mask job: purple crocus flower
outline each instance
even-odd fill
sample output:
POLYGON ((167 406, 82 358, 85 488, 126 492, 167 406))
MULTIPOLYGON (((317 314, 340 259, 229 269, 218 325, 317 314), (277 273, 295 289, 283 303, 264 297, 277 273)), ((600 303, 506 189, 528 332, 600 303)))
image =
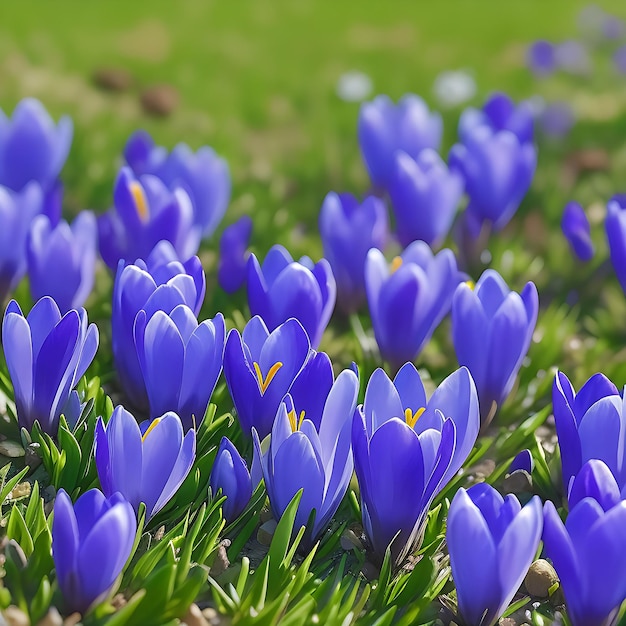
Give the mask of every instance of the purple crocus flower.
POLYGON ((453 578, 456 587, 459 613, 467 626, 493 626, 508 606, 521 584, 533 560, 539 544, 543 525, 541 500, 536 496, 522 508, 518 499, 513 495, 508 495, 504 499, 492 486, 481 482, 467 490, 461 488, 456 494, 449 508, 446 536, 453 578))
POLYGON ((570 202, 565 205, 561 222, 561 228, 574 254, 582 261, 586 262, 592 260, 594 253, 594 247, 590 235, 590 225, 584 210, 580 204, 576 202, 570 202))
POLYGON ((209 402, 221 372, 225 342, 225 320, 220 312, 214 319, 198 322, 192 310, 184 304, 179 304, 168 313, 158 309, 149 319, 144 309, 137 314, 134 325, 134 340, 149 401, 151 418, 155 418, 168 411, 176 411, 186 431, 202 423, 209 402))
POLYGON ((8 294, 17 286, 27 269, 26 252, 26 244, 30 227, 35 217, 42 212, 42 193, 38 183, 29 183, 21 192, 14 192, 7 188, 0 186, 0 302, 4 301, 8 294))
POLYGON ((53 297, 62 312, 82 306, 93 289, 95 270, 97 229, 95 216, 91 212, 83 211, 76 218, 71 227, 63 220, 55 227, 46 215, 38 215, 31 225, 26 250, 30 290, 33 298, 38 299, 46 295, 53 297))
POLYGON ((612 472, 604 462, 598 459, 591 459, 584 464, 576 475, 571 481, 568 493, 568 504, 570 511, 581 501, 586 498, 593 498, 606 510, 613 507, 622 499, 619 487, 612 472))
POLYGON ((319 229, 325 256, 329 263, 337 283, 337 303, 342 312, 349 315, 359 309, 366 301, 365 280, 365 262, 368 251, 372 248, 384 249, 388 238, 388 220, 386 207, 382 200, 374 196, 366 197, 361 204, 352 194, 345 193, 341 194, 330 192, 326 197, 322 206, 319 218, 319 229))
POLYGON ((2 328, 2 339, 5 357, 14 389, 19 426, 31 430, 35 421, 39 421, 42 430, 52 436, 56 436, 60 417, 69 401, 72 390, 78 383, 92 361, 98 348, 99 334, 95 324, 88 324, 87 314, 84 309, 70 310, 63 317, 53 299, 46 296, 35 303, 28 316, 24 316, 17 302, 12 300, 6 308, 2 328))
POLYGON ((494 132, 507 130, 515 134, 520 143, 532 142, 534 133, 534 123, 532 110, 530 104, 524 101, 516 105, 512 99, 504 93, 496 92, 489 97, 481 109, 469 108, 465 109, 461 115, 459 123, 459 135, 463 144, 467 141, 470 135, 477 127, 486 126, 494 132))
POLYGON ((480 401, 482 423, 488 424, 511 391, 518 372, 530 346, 537 319, 539 302, 537 290, 533 282, 528 282, 520 294, 510 290, 500 275, 494 270, 489 269, 484 272, 473 289, 466 283, 457 286, 452 305, 452 337, 459 364, 468 367, 476 384, 480 401))
POLYGON ((461 275, 457 269, 456 260, 452 251, 445 249, 435 255, 424 241, 415 241, 400 256, 394 259, 390 268, 382 252, 376 249, 370 250, 366 262, 366 284, 369 308, 375 335, 382 357, 397 369, 406 362, 414 359, 421 350, 450 308, 455 288, 461 280, 461 275))
POLYGON ((325 400, 319 427, 314 424, 288 394, 281 403, 272 428, 269 449, 263 454, 258 432, 253 428, 256 461, 260 464, 274 518, 279 519, 297 492, 303 490, 296 517, 294 527, 306 526, 311 515, 315 511, 314 520, 307 530, 306 544, 312 544, 325 529, 342 501, 350 482, 354 466, 351 444, 351 419, 355 410, 359 385, 357 375, 351 370, 344 370, 337 378, 325 400))
POLYGON ((0 109, 0 184, 16 191, 21 191, 32 181, 36 181, 45 192, 54 185, 65 162, 72 142, 73 126, 71 118, 63 115, 56 126, 41 102, 33 98, 26 98, 19 102, 10 119, 0 109))
MULTIPOLYGON (((587 469, 584 479, 588 484, 581 488, 581 496, 588 489, 588 493, 579 500, 577 494, 570 502, 570 512, 564 525, 552 501, 545 502, 543 539, 545 551, 556 569, 565 598, 568 616, 572 626, 606 626, 614 624, 621 604, 626 598, 626 535, 623 531, 626 524, 626 502, 616 496, 617 487, 611 480, 610 474, 596 467, 587 469)), ((572 489, 572 494, 579 489, 578 476, 572 489)))
POLYGON ((147 258, 159 241, 166 240, 171 243, 180 259, 187 260, 197 252, 200 241, 200 231, 193 221, 193 208, 188 194, 181 186, 170 190, 158 177, 147 175, 135 178, 130 168, 125 167, 120 170, 115 183, 114 194, 114 208, 98 217, 99 243, 101 256, 110 269, 115 269, 120 259, 129 262, 137 258, 147 258))
POLYGON ((566 375, 558 371, 553 384, 553 409, 561 454, 563 485, 567 493, 573 477, 578 473, 585 462, 591 459, 599 459, 605 462, 611 470, 621 488, 626 490, 626 412, 621 398, 615 385, 602 374, 596 374, 587 381, 577 394, 566 375))
POLYGON ((605 228, 609 246, 611 261, 623 291, 626 293, 626 194, 618 194, 613 196, 607 204, 607 214, 605 222, 605 228))
POLYGON ((218 226, 227 208, 231 193, 231 180, 227 162, 216 154, 212 147, 204 146, 194 153, 185 143, 178 144, 169 154, 165 148, 156 145, 150 135, 145 131, 136 131, 129 139, 123 152, 126 160, 136 176, 153 175, 163 181, 170 191, 174 191, 177 187, 182 187, 187 191, 192 201, 194 213, 194 222, 200 229, 204 237, 210 236, 218 226))
POLYGON ((140 310, 144 310, 148 320, 156 311, 161 310, 168 314, 177 306, 181 304, 187 305, 197 315, 200 310, 205 294, 206 284, 204 271, 198 257, 193 257, 184 263, 180 262, 170 242, 162 241, 155 248, 146 261, 139 260, 133 265, 126 265, 120 260, 114 284, 111 322, 112 328, 112 350, 118 377, 133 405, 138 409, 145 410, 150 406, 134 342, 134 329, 135 319, 140 310))
POLYGON ((130 504, 118 492, 107 498, 97 489, 91 489, 80 496, 74 506, 65 490, 60 489, 56 495, 52 528, 52 551, 58 584, 63 596, 67 612, 86 613, 89 609, 102 601, 110 593, 132 552, 137 528, 135 514, 130 504))
POLYGON ((557 66, 556 59, 556 53, 554 44, 544 40, 539 40, 534 42, 528 47, 526 57, 527 64, 531 71, 538 76, 544 77, 550 75, 555 71, 557 66))
POLYGON ((614 65, 618 72, 622 74, 626 74, 626 45, 620 47, 613 53, 613 61, 614 65))
POLYGON ((237 519, 247 506, 252 496, 252 483, 248 467, 236 448, 227 437, 222 437, 218 451, 211 472, 209 483, 214 497, 221 488, 222 495, 227 496, 222 506, 223 515, 228 524, 237 519))
POLYGON ((248 216, 243 216, 236 222, 227 227, 220 238, 220 254, 218 266, 218 284, 229 294, 236 292, 245 282, 246 278, 248 257, 247 250, 252 231, 252 219, 248 216))
POLYGON ((464 144, 457 144, 451 149, 449 162, 451 170, 456 168, 463 174, 469 199, 467 211, 483 222, 489 222, 497 229, 504 227, 514 214, 530 186, 536 166, 537 154, 535 146, 530 142, 520 142, 517 136, 510 131, 506 130, 495 132, 486 126, 479 126, 469 133, 464 144))
POLYGON ((175 413, 169 412, 150 422, 144 422, 142 430, 132 414, 117 405, 106 427, 100 417, 97 422, 95 433, 95 461, 103 493, 109 497, 119 491, 137 513, 141 502, 146 504, 146 522, 159 512, 173 496, 183 482, 193 465, 195 457, 196 433, 192 428, 185 436, 181 421, 175 413))
POLYGON ((360 485, 363 523, 376 557, 381 561, 389 544, 396 564, 419 546, 428 509, 433 499, 457 473, 471 451, 478 434, 480 423, 476 390, 468 370, 462 367, 444 380, 428 402, 419 373, 409 362, 398 373, 392 383, 381 368, 373 372, 367 387, 364 404, 354 416, 352 434, 356 474, 360 485))
POLYGON ((585 75, 590 73, 592 67, 590 55, 586 47, 580 42, 573 40, 568 40, 557 45, 555 49, 555 60, 558 67, 564 71, 576 75, 585 75))
POLYGON ((424 241, 433 247, 438 246, 447 235, 457 210, 463 191, 464 180, 457 171, 451 171, 435 151, 426 148, 414 159, 403 152, 396 152, 394 159, 394 165, 389 183, 389 191, 396 223, 398 241, 405 248, 416 240, 424 241))
POLYGON ((336 283, 330 265, 326 259, 322 259, 315 265, 308 259, 304 258, 299 262, 294 261, 288 251, 282 245, 274 245, 267 254, 261 267, 255 255, 251 253, 248 263, 247 293, 251 314, 262 317, 268 328, 273 330, 293 316, 301 323, 308 335, 313 349, 318 346, 334 309, 336 297, 336 283))
POLYGON ((443 131, 441 115, 435 112, 430 112, 425 102, 416 95, 409 94, 402 97, 396 106, 389 97, 384 95, 377 96, 373 101, 362 104, 359 115, 358 126, 358 137, 362 155, 371 180, 375 186, 387 188, 392 173, 394 153, 398 150, 406 152, 411 158, 416 158, 423 149, 430 148, 438 151, 443 131))
POLYGON ((306 332, 300 323, 292 318, 270 333, 261 317, 255 316, 248 323, 241 334, 233 328, 228 335, 224 355, 224 373, 229 391, 234 404, 241 427, 245 435, 249 436, 253 426, 262 439, 269 434, 281 400, 290 389, 295 379, 309 356, 310 346, 306 332))

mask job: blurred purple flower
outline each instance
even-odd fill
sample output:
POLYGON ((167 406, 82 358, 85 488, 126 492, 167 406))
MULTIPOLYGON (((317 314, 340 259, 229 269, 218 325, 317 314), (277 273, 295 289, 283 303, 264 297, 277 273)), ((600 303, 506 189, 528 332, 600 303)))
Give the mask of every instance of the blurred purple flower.
POLYGON ((252 316, 259 315, 271 331, 292 317, 297 319, 306 330, 313 348, 318 346, 334 309, 336 298, 336 283, 330 265, 326 259, 322 259, 315 265, 308 259, 303 259, 299 262, 294 261, 288 251, 282 245, 273 245, 260 266, 255 254, 250 254, 248 261, 247 288, 249 308, 252 316))
POLYGON ((382 357, 396 369, 406 362, 411 361, 418 355, 438 325, 450 309, 455 288, 462 279, 452 250, 444 249, 435 256, 424 241, 415 241, 398 257, 394 258, 390 268, 381 251, 374 249, 369 251, 366 263, 366 284, 369 308, 375 335, 382 357))
POLYGON ((247 250, 251 236, 253 224, 252 219, 248 216, 242 216, 239 220, 225 228, 220 240, 220 254, 218 264, 218 284, 229 294, 236 292, 245 282, 246 278, 248 257, 247 250))
POLYGON ((378 187, 387 188, 392 171, 394 154, 398 150, 402 150, 414 158, 425 148, 438 150, 441 140, 443 130, 441 116, 435 112, 431 113, 423 100, 416 95, 410 94, 402 97, 395 105, 387 95, 379 95, 373 100, 361 105, 358 123, 358 137, 362 155, 372 183, 378 187))
POLYGON ((537 40, 527 48, 526 61, 529 68, 538 76, 544 77, 553 73, 557 68, 555 46, 550 42, 543 40, 537 40))
POLYGON ((459 121, 459 137, 464 144, 472 132, 480 126, 487 126, 494 133, 505 130, 512 132, 518 139, 520 143, 532 142, 534 133, 534 123, 531 105, 526 100, 517 104, 505 93, 496 92, 489 97, 481 109, 470 107, 464 110, 459 121))
POLYGON ((30 290, 32 296, 35 300, 47 295, 53 297, 62 312, 82 306, 91 292, 93 287, 95 274, 97 229, 95 216, 90 211, 82 211, 75 219, 71 227, 64 220, 54 227, 47 215, 40 215, 35 218, 30 229, 26 250, 30 290))
POLYGON ((626 524, 626 501, 614 502, 613 498, 605 495, 598 500, 591 496, 584 497, 573 506, 564 525, 552 501, 545 502, 543 539, 545 552, 552 561, 559 577, 566 602, 568 616, 572 626, 604 626, 615 623, 619 607, 626 598, 626 533, 622 532, 626 524))
POLYGON ((365 263, 368 251, 372 248, 384 249, 388 239, 388 220, 386 206, 382 200, 374 196, 369 196, 361 203, 352 195, 347 193, 339 194, 331 192, 325 198, 319 217, 319 228, 324 250, 324 255, 330 265, 337 284, 337 305, 346 314, 350 314, 359 309, 366 300, 365 279, 365 263))
POLYGON ((396 152, 394 166, 389 185, 389 192, 395 217, 398 240, 402 246, 406 247, 414 241, 421 240, 434 247, 440 245, 449 231, 463 193, 464 180, 459 172, 450 170, 438 154, 432 150, 426 148, 414 160, 404 152, 396 152))
POLYGON ((567 494, 573 479, 587 460, 594 459, 603 460, 612 471, 621 489, 626 488, 626 413, 623 409, 623 401, 613 383, 602 374, 593 375, 581 388, 577 395, 566 375, 558 371, 553 384, 553 409, 561 457, 563 485, 567 494))
POLYGON ((229 391, 234 404, 241 427, 245 435, 249 437, 253 426, 262 439, 269 434, 281 400, 290 389, 295 379, 309 356, 310 346, 307 334, 299 322, 291 318, 270 333, 260 316, 255 316, 248 322, 241 335, 235 328, 229 332, 224 353, 224 373, 229 391))
POLYGON ((357 377, 352 370, 344 370, 337 378, 324 401, 323 410, 318 427, 314 424, 288 394, 280 405, 272 428, 269 449, 263 454, 258 432, 253 428, 256 461, 260 464, 274 518, 279 519, 297 492, 303 490, 293 529, 308 526, 305 542, 310 546, 326 528, 346 493, 353 471, 354 464, 351 446, 351 420, 355 410, 359 385, 357 377), (307 525, 313 511, 315 513, 312 525, 307 525))
POLYGON ((458 168, 465 178, 466 189, 469 199, 467 211, 483 222, 490 222, 496 229, 500 229, 506 225, 516 211, 529 188, 536 168, 537 154, 535 146, 529 142, 520 143, 516 135, 507 130, 494 132, 486 126, 478 126, 467 136, 464 144, 457 144, 451 149, 449 163, 451 169, 458 168))
POLYGON ((561 69, 569 73, 577 75, 588 75, 592 68, 591 60, 587 48, 580 42, 573 40, 569 40, 558 44, 555 49, 555 58, 557 66, 561 69))
POLYGON ((42 212, 42 191, 38 184, 34 182, 29 184, 20 192, 14 192, 7 188, 0 186, 0 302, 4 302, 8 294, 17 286, 27 269, 26 244, 30 227, 36 216, 42 212))
POLYGON ((192 428, 185 436, 179 417, 171 411, 158 418, 144 424, 142 430, 133 415, 120 406, 116 406, 106 427, 101 417, 97 421, 95 433, 95 446, 94 455, 99 478, 104 494, 109 497, 116 492, 121 493, 137 513, 141 502, 146 505, 146 522, 158 513, 174 495, 190 471, 195 459, 196 433, 192 428))
POLYGON ((528 282, 520 294, 510 290, 500 275, 495 270, 487 269, 472 289, 466 282, 457 287, 452 304, 452 337, 459 365, 468 367, 476 384, 480 401, 481 419, 484 425, 488 424, 511 391, 518 372, 530 346, 538 314, 538 294, 534 283, 528 282))
POLYGON ((125 167, 120 170, 115 183, 114 194, 114 208, 98 217, 99 243, 101 256, 110 269, 115 269, 121 259, 131 263, 134 259, 148 257, 156 245, 163 239, 171 243, 180 259, 187 260, 197 252, 200 241, 200 229, 193 221, 193 209, 188 193, 181 187, 177 187, 171 192, 157 176, 147 175, 135 178, 130 168, 125 167))
POLYGON ((99 339, 98 330, 95 324, 89 324, 85 309, 71 310, 62 316, 54 300, 46 296, 37 301, 26 318, 16 301, 12 300, 6 308, 2 328, 2 341, 8 369, 13 385, 19 425, 30 431, 36 419, 40 422, 42 430, 53 437, 57 434, 60 416, 64 411, 72 391, 91 363, 97 351, 99 339))
POLYGON ((185 429, 198 428, 202 422, 209 402, 222 370, 225 341, 225 320, 220 312, 214 319, 198 322, 192 310, 184 304, 179 304, 168 313, 158 309, 149 319, 144 309, 137 314, 134 324, 134 341, 141 368, 150 406, 150 415, 153 419, 169 411, 177 413, 185 429))
POLYGON ((613 53, 613 62, 617 71, 622 74, 626 74, 626 45, 620 47, 613 53))
POLYGON ((602 21, 602 33, 605 38, 609 40, 618 40, 623 38, 626 30, 625 25, 623 20, 611 15, 607 14, 602 21))
POLYGON ((227 162, 210 147, 204 146, 194 153, 185 143, 179 143, 169 154, 164 147, 157 146, 147 132, 141 130, 135 132, 128 140, 124 152, 126 161, 136 176, 153 175, 160 179, 171 192, 180 187, 188 193, 193 205, 194 222, 199 228, 204 238, 210 236, 218 226, 227 208, 231 193, 231 180, 227 162))
POLYGON ((107 597, 132 553, 137 526, 134 512, 130 504, 118 492, 107 498, 96 488, 83 493, 73 505, 66 491, 61 488, 55 497, 52 527, 52 551, 58 584, 64 599, 66 611, 84 613, 107 597))
POLYGON ((73 132, 72 119, 64 115, 56 125, 41 102, 33 98, 25 98, 18 103, 10 119, 0 109, 0 184, 18 192, 23 190, 30 182, 36 181, 45 192, 53 187, 69 153, 73 132))
POLYGON ((540 127, 544 134, 549 136, 558 138, 566 136, 569 133, 575 122, 575 118, 574 113, 570 105, 566 102, 552 102, 545 106, 539 115, 538 119, 540 127))
POLYGON ((521 584, 533 560, 541 538, 543 524, 541 500, 536 496, 522 508, 515 495, 508 495, 504 499, 492 486, 482 482, 467 490, 460 488, 450 506, 447 524, 446 537, 453 577, 457 594, 459 614, 467 626, 493 626, 507 608, 521 584))
POLYGON ((616 194, 611 198, 607 204, 607 214, 605 222, 605 229, 608 241, 611 261, 614 269, 623 291, 626 295, 626 194, 616 194))
POLYGON ((584 210, 580 204, 576 202, 570 202, 565 205, 561 222, 561 228, 573 252, 581 261, 588 262, 593 258, 594 252, 594 247, 590 235, 590 225, 584 210))
POLYGON ((252 483, 249 471, 245 462, 231 441, 226 437, 222 437, 218 451, 211 472, 209 482, 214 498, 220 489, 226 498, 222 507, 224 518, 228 524, 237 519, 248 504, 252 495, 252 483))
POLYGON ((146 261, 138 259, 135 264, 126 265, 120 261, 114 283, 111 321, 112 331, 112 348, 115 366, 119 380, 134 406, 141 410, 146 410, 150 407, 134 341, 134 326, 136 317, 140 310, 144 310, 148 321, 156 311, 161 310, 168 314, 178 305, 183 304, 189 307, 197 316, 205 296, 206 284, 204 271, 198 257, 193 257, 183 264, 178 259, 176 253, 169 242, 163 240, 154 249, 146 261))
POLYGON ((480 424, 476 390, 468 370, 462 367, 444 380, 428 402, 419 372, 409 363, 402 367, 392 382, 382 369, 375 370, 368 382, 364 404, 353 417, 352 436, 356 473, 361 492, 363 524, 377 560, 382 561, 389 545, 394 563, 398 563, 419 546, 428 509, 433 499, 462 467, 476 440, 480 424))

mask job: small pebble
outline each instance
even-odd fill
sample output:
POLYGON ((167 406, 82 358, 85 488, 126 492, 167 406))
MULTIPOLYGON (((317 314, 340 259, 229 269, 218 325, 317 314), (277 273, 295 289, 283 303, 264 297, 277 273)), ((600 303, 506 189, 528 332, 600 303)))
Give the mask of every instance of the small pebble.
POLYGON ((182 620, 188 626, 210 626, 209 622, 205 618, 202 612, 194 602, 189 608, 182 620))
POLYGON ((17 607, 13 605, 4 610, 3 615, 6 622, 8 626, 30 626, 30 620, 28 616, 17 607))
POLYGON ((40 443, 30 443, 25 449, 25 464, 29 466, 33 470, 39 466, 42 462, 41 457, 39 453, 40 449, 40 443))
POLYGON ((262 523, 264 523, 268 521, 273 520, 273 515, 270 509, 262 509, 260 513, 260 519, 262 523))
POLYGON ((55 607, 51 607, 48 612, 44 618, 38 622, 37 626, 63 626, 63 620, 57 609, 55 607))
POLYGON ((0 454, 12 458, 16 458, 21 457, 25 455, 25 451, 21 444, 9 440, 0 442, 0 454))
POLYGON ((502 487, 505 494, 513 494, 532 493, 533 489, 532 478, 525 470, 516 470, 504 479, 502 487))
POLYGON ((108 67, 103 67, 95 70, 92 77, 94 84, 104 90, 118 92, 126 91, 133 85, 134 81, 132 74, 128 71, 122 68, 108 67))
POLYGON ((539 598, 547 598, 551 587, 559 581, 558 577, 553 567, 545 559, 539 559, 532 563, 524 580, 524 586, 530 595, 539 598))
POLYGON ((162 84, 146 88, 142 93, 140 97, 141 104, 145 112, 156 116, 165 117, 170 115, 177 107, 179 103, 179 93, 173 86, 162 84))
POLYGON ((220 544, 218 548, 215 560, 211 567, 211 576, 215 578, 224 572, 230 566, 230 562, 226 550, 231 545, 231 541, 228 539, 224 539, 220 544))
POLYGON ((277 526, 277 520, 271 519, 261 525, 257 533, 257 539, 259 543, 266 546, 270 545, 275 531, 277 526))

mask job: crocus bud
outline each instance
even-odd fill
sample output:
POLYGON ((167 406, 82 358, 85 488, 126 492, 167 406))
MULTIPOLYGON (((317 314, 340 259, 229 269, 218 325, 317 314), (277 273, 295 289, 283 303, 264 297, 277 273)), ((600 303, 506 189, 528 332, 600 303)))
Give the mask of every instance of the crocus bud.
POLYGON ((187 306, 197 315, 202 305, 206 288, 206 279, 199 257, 193 257, 184 263, 180 262, 171 244, 166 241, 161 241, 146 260, 137 260, 135 264, 125 265, 122 260, 118 267, 113 290, 113 299, 111 319, 112 333, 112 350, 118 378, 134 407, 143 410, 149 410, 149 401, 134 342, 134 329, 135 319, 140 310, 144 310, 147 320, 157 311, 161 310, 168 314, 177 306, 183 304, 187 306))
POLYGON ((12 300, 6 308, 2 328, 2 341, 9 374, 13 383, 19 425, 30 430, 37 419, 43 431, 53 436, 57 434, 60 416, 69 400, 72 390, 78 383, 92 361, 98 348, 99 334, 95 324, 88 324, 87 314, 84 309, 70 310, 63 317, 53 299, 46 296, 35 303, 28 316, 24 316, 17 302, 12 300))
POLYGON ((56 125, 40 101, 33 98, 26 98, 19 102, 9 120, 0 110, 2 130, 0 134, 0 184, 19 192, 29 183, 33 181, 37 183, 46 191, 53 186, 67 158, 72 141, 73 129, 72 119, 64 115, 56 125))
POLYGON ((388 236, 388 223, 387 212, 384 202, 375 196, 369 196, 361 203, 351 194, 338 194, 331 192, 326 196, 320 212, 319 227, 325 257, 329 262, 337 284, 337 305, 344 313, 349 314, 359 309, 366 300, 365 277, 365 263, 368 251, 372 248, 384 249, 388 236))
POLYGON ((56 495, 52 528, 52 551, 58 584, 62 594, 67 612, 86 613, 89 608, 102 601, 112 590, 114 584, 129 558, 134 544, 137 524, 133 508, 118 492, 107 498, 97 489, 91 489, 80 496, 74 505, 65 491, 61 488, 56 495))
POLYGON ((31 226, 26 249, 27 255, 30 292, 33 298, 38 299, 46 295, 53 297, 62 312, 82 306, 93 288, 95 270, 97 229, 95 216, 91 212, 83 211, 76 218, 71 227, 63 220, 54 228, 49 218, 44 215, 37 216, 31 226))
POLYGON ((481 483, 466 490, 462 488, 456 493, 449 510, 446 535, 453 579, 456 587, 459 612, 466 626, 493 626, 505 611, 521 584, 534 558, 541 536, 543 523, 541 501, 536 495, 522 508, 516 497, 508 494, 505 499, 487 483, 481 483))
POLYGON ((204 238, 210 236, 218 226, 228 206, 231 192, 231 180, 227 162, 216 154, 212 147, 204 146, 194 152, 184 143, 179 144, 169 153, 165 148, 156 145, 148 133, 140 130, 136 132, 129 138, 124 151, 125 160, 136 176, 150 175, 158 177, 171 192, 178 187, 184 188, 189 195, 193 206, 194 223, 198 226, 204 238))
POLYGON ((439 245, 447 235, 457 210, 463 191, 463 177, 456 171, 451 171, 434 150, 426 149, 413 159, 403 152, 396 152, 394 159, 394 164, 389 184, 389 192, 396 221, 398 239, 402 246, 406 247, 416 240, 422 240, 434 247, 439 245))
POLYGON ((426 242, 416 241, 389 265, 381 252, 375 248, 369 251, 366 263, 366 284, 369 308, 376 340, 382 356, 387 361, 396 369, 406 362, 411 361, 418 355, 438 325, 450 309, 455 288, 461 280, 461 274, 457 269, 456 260, 451 250, 445 249, 434 255, 426 242))
POLYGON ((568 202, 564 209, 561 224, 562 230, 575 256, 582 261, 589 261, 593 258, 594 252, 594 247, 590 235, 590 225, 585 213, 581 205, 575 202, 568 202))
POLYGON ((158 310, 149 320, 144 309, 137 314, 134 326, 134 340, 150 405, 150 415, 153 419, 169 411, 176 412, 186 430, 201 424, 222 369, 225 340, 225 322, 221 312, 213 319, 199 323, 189 307, 180 303, 169 314, 158 310), (167 368, 163 367, 164 362, 168 364, 167 368))
POLYGON ((248 272, 247 289, 249 306, 252 316, 259 315, 271 331, 290 318, 295 318, 301 323, 308 335, 313 348, 317 348, 334 309, 336 297, 336 283, 328 261, 322 258, 315 266, 306 258, 297 263, 283 246, 275 245, 270 249, 261 266, 253 253, 248 260, 248 272))
POLYGON ((101 257, 113 271, 121 259, 129 263, 138 258, 146 259, 162 239, 170 242, 181 260, 187 260, 197 252, 200 240, 200 228, 194 224, 193 206, 186 190, 182 187, 175 187, 172 191, 156 176, 146 175, 136 179, 129 168, 123 167, 117 177, 114 190, 114 207, 98 218, 99 244, 101 257))
POLYGON ((537 154, 535 146, 530 142, 521 142, 515 134, 507 130, 495 132, 485 125, 476 127, 465 139, 464 143, 455 145, 451 150, 449 164, 451 169, 459 169, 465 180, 465 188, 470 201, 466 210, 482 222, 488 222, 499 230, 507 224, 516 211, 529 188, 536 168, 537 154))
POLYGON ((269 449, 263 454, 257 431, 253 430, 255 456, 261 467, 271 507, 276 519, 280 517, 298 491, 303 490, 296 517, 294 527, 306 526, 311 514, 315 511, 313 523, 307 530, 305 542, 310 546, 325 529, 339 506, 347 490, 354 468, 350 437, 352 416, 355 410, 358 392, 358 379, 352 370, 344 370, 336 379, 326 399, 318 428, 311 422, 305 412, 287 395, 278 410, 271 434, 269 449))
POLYGON ((577 394, 564 372, 556 372, 553 388, 553 409, 561 457, 564 492, 568 493, 573 477, 577 475, 585 462, 591 459, 600 459, 608 465, 621 488, 626 487, 626 470, 625 459, 626 429, 622 426, 626 414, 622 400, 615 385, 602 374, 596 374, 587 381, 577 394))
POLYGON ((457 473, 471 451, 477 437, 480 424, 476 391, 468 370, 462 367, 444 380, 428 401, 420 376, 415 367, 409 363, 402 367, 392 382, 381 368, 375 371, 368 382, 364 405, 353 415, 352 442, 355 458, 355 468, 361 492, 363 524, 376 558, 381 562, 389 545, 394 563, 399 563, 411 552, 419 547, 428 510, 433 499, 457 473))
POLYGON ((218 281, 221 287, 228 293, 234 293, 243 285, 246 279, 248 254, 246 253, 252 231, 252 219, 248 216, 244 216, 236 222, 227 227, 224 231, 220 240, 220 255, 218 267, 218 281))
POLYGON ((261 318, 257 316, 250 320, 241 335, 236 329, 231 330, 227 338, 224 356, 224 373, 230 394, 233 401, 242 430, 247 436, 251 435, 252 426, 256 429, 261 439, 269 434, 281 400, 290 389, 296 377, 309 357, 310 347, 307 335, 300 323, 292 318, 270 333, 261 318))
POLYGON ((614 623, 619 608, 626 598, 626 535, 623 531, 626 524, 626 501, 615 502, 613 498, 602 497, 598 500, 590 495, 581 499, 572 507, 564 525, 552 501, 545 502, 543 539, 545 552, 552 561, 560 580, 566 603, 567 613, 572 626, 601 626, 614 623))
POLYGON ((511 474, 516 471, 523 471, 531 474, 534 468, 534 460, 531 453, 529 449, 524 449, 515 456, 509 467, 508 473, 511 474))
POLYGON ((95 435, 95 458, 98 475, 104 494, 110 496, 116 492, 120 492, 137 513, 141 501, 146 505, 146 522, 160 511, 174 495, 188 474, 194 462, 196 438, 193 428, 184 434, 180 419, 175 413, 169 412, 159 418, 143 424, 144 428, 140 429, 133 415, 120 406, 116 406, 106 427, 101 417, 97 420, 95 435))
POLYGON ((234 521, 243 511, 249 502, 252 494, 252 483, 248 467, 236 448, 227 437, 222 437, 210 476, 209 483, 214 497, 220 489, 226 499, 223 505, 223 516, 228 523, 234 521))
POLYGON ((416 95, 410 94, 402 97, 397 104, 393 103, 388 96, 382 95, 376 97, 373 101, 362 104, 359 115, 358 126, 358 137, 362 155, 372 182, 375 186, 387 188, 393 165, 393 158, 396 151, 402 150, 414 159, 423 149, 430 148, 438 151, 443 131, 441 116, 437 113, 431 113, 423 100, 416 95))
POLYGON ((510 290, 500 275, 494 270, 486 270, 473 288, 465 283, 458 286, 452 304, 452 333, 455 350, 459 364, 468 367, 475 381, 480 401, 482 422, 488 423, 509 394, 531 342, 538 314, 538 294, 534 284, 529 281, 520 294, 510 290))

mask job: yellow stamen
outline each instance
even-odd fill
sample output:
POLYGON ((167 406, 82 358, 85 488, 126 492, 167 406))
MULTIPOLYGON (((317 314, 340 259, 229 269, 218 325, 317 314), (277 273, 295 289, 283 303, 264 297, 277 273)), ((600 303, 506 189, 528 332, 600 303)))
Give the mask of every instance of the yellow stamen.
POLYGON ((153 429, 155 429, 158 424, 161 420, 161 418, 157 418, 152 421, 152 422, 148 428, 145 432, 142 437, 142 442, 144 442, 149 434, 151 433, 153 429))
POLYGON ((394 273, 399 269, 403 262, 403 259, 399 256, 397 256, 392 260, 391 265, 391 273, 394 273))
POLYGON ((425 410, 425 407, 420 407, 414 414, 410 408, 405 408, 405 421, 412 429, 425 410))
POLYGON ((299 419, 297 417, 295 409, 291 409, 288 413, 288 417, 292 431, 293 432, 300 429, 305 416, 305 412, 303 409, 300 413, 299 419))
POLYGON ((257 362, 253 362, 253 367, 254 367, 261 393, 263 395, 267 389, 269 385, 279 370, 283 366, 283 362, 276 362, 269 370, 266 377, 264 378, 261 371, 259 364, 257 362))
POLYGON ((138 215, 143 222, 147 221, 149 217, 149 212, 147 200, 143 188, 139 182, 134 181, 130 183, 130 191, 133 197, 138 215))
POLYGON ((473 292, 475 288, 475 282, 471 280, 467 280, 469 281, 465 281, 465 283, 473 292))

